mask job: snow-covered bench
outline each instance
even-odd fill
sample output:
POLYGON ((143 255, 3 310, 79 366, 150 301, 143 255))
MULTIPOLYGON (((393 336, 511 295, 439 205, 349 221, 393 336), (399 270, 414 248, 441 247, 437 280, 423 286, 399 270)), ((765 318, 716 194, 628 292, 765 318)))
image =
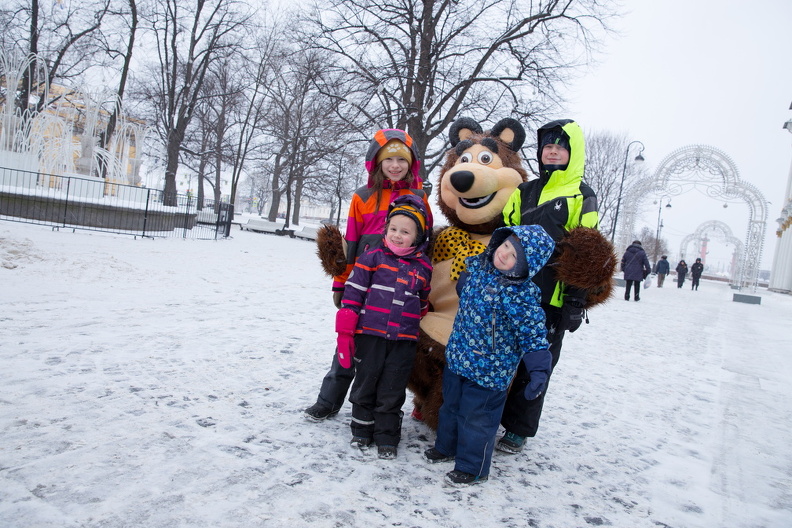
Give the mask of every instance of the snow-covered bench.
POLYGON ((216 214, 210 209, 204 209, 196 213, 196 222, 204 224, 216 224, 218 219, 216 214))
POLYGON ((318 228, 307 226, 305 226, 298 230, 295 231, 295 236, 302 239, 309 240, 316 240, 318 228))
POLYGON ((247 223, 241 227, 245 230, 263 233, 274 234, 281 236, 290 236, 291 238, 295 238, 295 229, 285 229, 278 223, 262 219, 249 219, 247 223))
MULTIPOLYGON (((209 225, 216 225, 218 222, 218 216, 211 208, 198 211, 196 214, 196 221, 198 224, 209 225)), ((238 225, 242 229, 243 227, 241 223, 237 221, 232 220, 231 223, 233 225, 238 225)))
POLYGON ((281 225, 277 223, 266 220, 260 219, 249 219, 246 224, 242 225, 244 230, 257 232, 264 233, 274 234, 281 229, 281 225))

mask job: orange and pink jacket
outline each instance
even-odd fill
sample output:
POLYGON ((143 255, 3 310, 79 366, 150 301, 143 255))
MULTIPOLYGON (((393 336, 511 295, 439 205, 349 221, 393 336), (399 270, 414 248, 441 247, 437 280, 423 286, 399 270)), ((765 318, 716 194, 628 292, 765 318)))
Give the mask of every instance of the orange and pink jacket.
POLYGON ((332 291, 343 291, 345 283, 358 257, 368 249, 378 247, 381 243, 390 204, 398 197, 409 194, 417 195, 423 200, 427 215, 427 232, 433 224, 432 212, 428 202, 428 196, 422 189, 422 180, 419 175, 420 162, 411 137, 402 130, 394 129, 385 129, 377 132, 368 149, 365 164, 368 174, 367 184, 357 189, 351 200, 345 236, 347 247, 347 263, 345 273, 333 278, 332 291), (376 156, 380 149, 390 140, 395 138, 401 140, 413 153, 413 161, 410 168, 413 178, 412 184, 404 180, 397 182, 385 181, 378 200, 373 186, 372 177, 377 167, 376 156))

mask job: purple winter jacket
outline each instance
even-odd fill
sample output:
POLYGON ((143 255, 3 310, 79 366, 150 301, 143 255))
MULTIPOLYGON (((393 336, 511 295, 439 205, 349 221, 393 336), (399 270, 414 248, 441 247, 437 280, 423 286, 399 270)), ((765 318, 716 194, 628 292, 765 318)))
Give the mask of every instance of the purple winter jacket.
POLYGON ((623 271, 625 280, 638 281, 642 281, 652 270, 645 252, 640 244, 632 244, 626 250, 621 260, 621 270, 623 271))
POLYGON ((382 246, 369 250, 359 257, 345 285, 342 301, 342 307, 351 309, 359 314, 356 334, 365 334, 378 336, 390 340, 410 340, 417 341, 420 319, 428 310, 428 297, 431 287, 432 264, 425 252, 425 242, 413 253, 404 257, 397 256, 383 244, 382 246))
MULTIPOLYGON (((428 297, 431 287, 432 264, 425 252, 428 244, 426 234, 422 232, 414 252, 401 258, 387 247, 383 241, 381 245, 362 254, 357 260, 345 284, 341 307, 351 309, 359 315, 356 334, 368 334, 391 340, 418 340, 420 318, 428 311, 428 297)), ((389 213, 398 205, 408 205, 422 212, 426 219, 427 213, 423 201, 415 195, 404 195, 396 198, 389 208, 389 213)))

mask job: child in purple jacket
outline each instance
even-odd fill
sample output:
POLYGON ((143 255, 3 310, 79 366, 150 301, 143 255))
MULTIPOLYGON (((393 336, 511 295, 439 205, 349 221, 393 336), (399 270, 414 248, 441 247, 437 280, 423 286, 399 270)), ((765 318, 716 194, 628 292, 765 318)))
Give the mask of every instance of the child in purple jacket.
POLYGON ((401 434, 402 406, 405 402, 407 382, 415 359, 420 319, 427 312, 432 268, 431 261, 425 253, 427 242, 427 214, 423 201, 414 195, 403 195, 391 204, 381 246, 366 252, 359 257, 346 283, 336 322, 339 364, 347 369, 355 362, 356 374, 349 398, 352 403, 352 445, 366 450, 372 442, 377 444, 379 458, 391 459, 396 457, 401 434))

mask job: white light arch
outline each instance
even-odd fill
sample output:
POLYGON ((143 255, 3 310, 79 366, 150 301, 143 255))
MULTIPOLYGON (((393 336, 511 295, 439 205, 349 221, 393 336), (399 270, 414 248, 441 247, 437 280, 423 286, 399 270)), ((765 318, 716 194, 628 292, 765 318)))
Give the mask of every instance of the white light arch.
MULTIPOLYGON (((728 244, 732 244, 735 248, 733 254, 733 263, 736 265, 741 262, 744 251, 744 246, 743 242, 734 236, 729 226, 723 222, 716 220, 711 220, 701 224, 694 232, 684 237, 680 245, 680 259, 687 259, 687 251, 692 243, 700 241, 705 236, 713 232, 716 236, 716 238, 728 244)), ((731 279, 736 275, 736 268, 731 270, 731 279)), ((700 251, 701 244, 693 251, 700 251)))
POLYGON ((767 212, 766 201, 759 190, 751 184, 740 180, 738 168, 724 152, 712 147, 703 145, 690 145, 676 150, 666 157, 660 164, 653 175, 635 182, 626 193, 624 221, 618 235, 617 247, 626 247, 633 236, 635 222, 642 202, 649 196, 661 193, 668 196, 678 196, 697 189, 712 198, 740 199, 748 205, 750 211, 744 250, 730 283, 738 288, 749 287, 756 290, 766 228, 767 212))

